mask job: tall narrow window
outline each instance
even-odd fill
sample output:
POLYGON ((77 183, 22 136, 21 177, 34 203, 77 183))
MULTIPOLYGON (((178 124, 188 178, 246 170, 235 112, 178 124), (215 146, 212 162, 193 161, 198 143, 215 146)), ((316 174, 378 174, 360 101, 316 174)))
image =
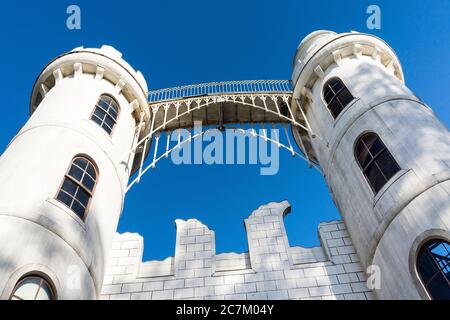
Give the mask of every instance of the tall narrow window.
POLYGON ((332 78, 325 83, 323 90, 323 96, 327 106, 334 118, 337 118, 342 111, 354 98, 350 92, 347 88, 339 78, 332 78))
POLYGON ((441 300, 450 300, 450 244, 446 241, 438 239, 427 241, 422 247, 417 258, 417 270, 421 280, 425 288, 432 299, 441 300))
POLYGON ((389 151, 379 137, 379 136, 374 133, 368 133, 360 137, 355 146, 355 156, 366 178, 374 192, 377 193, 385 184, 388 181, 401 169, 389 151))
POLYGON ((91 161, 84 157, 79 156, 74 158, 68 171, 65 176, 60 189, 57 195, 57 199, 71 209, 83 220, 85 216, 89 203, 93 195, 93 191, 97 180, 97 172, 95 166, 91 161))
POLYGON ((111 134, 116 124, 119 111, 119 107, 117 102, 113 98, 108 95, 102 95, 99 99, 91 116, 91 120, 98 124, 101 127, 109 134, 111 134))
POLYGON ((11 295, 10 300, 54 300, 55 296, 51 286, 48 281, 41 277, 37 276, 27 276, 19 281, 16 285, 11 295))

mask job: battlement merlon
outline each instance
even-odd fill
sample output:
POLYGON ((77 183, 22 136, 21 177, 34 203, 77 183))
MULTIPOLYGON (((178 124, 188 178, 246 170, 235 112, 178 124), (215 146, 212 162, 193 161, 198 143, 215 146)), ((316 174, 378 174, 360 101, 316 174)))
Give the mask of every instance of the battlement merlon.
POLYGON ((175 255, 160 261, 153 261, 141 262, 143 251, 143 240, 140 235, 131 233, 117 234, 115 240, 110 258, 110 262, 114 264, 120 261, 125 261, 122 255, 126 255, 129 263, 127 270, 134 270, 139 277, 164 277, 169 276, 184 277, 188 276, 193 277, 211 276, 217 273, 247 270, 257 272, 291 269, 300 264, 330 261, 334 263, 351 263, 357 259, 350 239, 343 222, 336 221, 320 223, 318 230, 321 246, 309 248, 297 246, 290 248, 283 218, 291 212, 291 206, 287 200, 280 202, 272 202, 261 206, 250 214, 244 221, 249 251, 242 253, 226 253, 216 254, 215 243, 215 233, 197 219, 182 220, 178 218, 175 222, 176 226, 176 242, 175 255))

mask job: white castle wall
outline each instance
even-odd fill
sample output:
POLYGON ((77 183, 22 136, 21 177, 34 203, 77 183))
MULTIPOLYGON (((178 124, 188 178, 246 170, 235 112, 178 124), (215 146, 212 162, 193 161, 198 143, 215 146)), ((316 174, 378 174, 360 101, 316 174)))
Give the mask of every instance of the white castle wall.
POLYGON ((354 32, 341 34, 325 31, 318 31, 308 36, 299 47, 293 75, 295 86, 293 99, 302 99, 310 127, 321 139, 311 138, 311 143, 334 201, 348 229, 362 264, 367 267, 372 265, 377 266, 382 274, 380 288, 375 294, 381 299, 429 299, 420 282, 416 266, 416 259, 422 245, 428 240, 435 238, 450 241, 450 133, 444 124, 440 122, 431 109, 405 86, 403 73, 397 56, 387 44, 373 36, 354 32), (355 145, 360 136, 368 131, 378 135, 401 168, 377 193, 373 192, 355 158, 355 145), (340 78, 355 98, 334 120, 323 98, 323 89, 328 80, 335 77, 340 78))
POLYGON ((344 223, 337 221, 320 224, 318 230, 322 246, 310 248, 290 247, 282 218, 291 211, 288 201, 279 203, 270 203, 255 210, 245 221, 249 251, 244 253, 224 253, 215 255, 215 236, 213 231, 196 219, 185 220, 176 220, 177 231, 175 255, 162 261, 142 262, 143 238, 137 233, 116 234, 105 275, 101 296, 102 299, 134 299, 138 300, 181 299, 361 299, 374 299, 374 295, 367 287, 365 274, 353 247, 344 223))

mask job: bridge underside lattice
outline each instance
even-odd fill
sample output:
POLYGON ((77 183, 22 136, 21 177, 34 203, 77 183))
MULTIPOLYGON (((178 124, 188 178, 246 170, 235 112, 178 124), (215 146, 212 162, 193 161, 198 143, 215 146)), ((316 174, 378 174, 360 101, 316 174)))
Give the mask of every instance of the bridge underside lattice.
POLYGON ((138 172, 137 176, 132 182, 129 187, 140 181, 141 176, 151 168, 155 167, 156 163, 182 144, 187 143, 203 134, 212 128, 239 130, 245 134, 245 129, 256 125, 263 128, 262 134, 253 130, 251 135, 271 142, 306 160, 312 166, 317 167, 309 138, 315 136, 310 127, 304 111, 299 104, 292 102, 292 89, 289 81, 281 80, 259 80, 255 81, 240 81, 213 83, 164 89, 149 92, 149 110, 150 118, 146 122, 142 113, 135 137, 135 142, 129 155, 136 154, 132 172, 138 172), (199 124, 206 129, 201 132, 194 133, 183 141, 179 140, 175 146, 171 145, 169 134, 178 129, 192 129, 199 124), (278 127, 284 134, 284 141, 280 135, 273 137, 266 134, 266 126, 273 128, 278 127), (167 140, 161 144, 161 134, 165 134, 167 140), (292 140, 296 140, 299 151, 295 150, 292 140), (292 130, 289 134, 287 129, 290 126, 292 130))

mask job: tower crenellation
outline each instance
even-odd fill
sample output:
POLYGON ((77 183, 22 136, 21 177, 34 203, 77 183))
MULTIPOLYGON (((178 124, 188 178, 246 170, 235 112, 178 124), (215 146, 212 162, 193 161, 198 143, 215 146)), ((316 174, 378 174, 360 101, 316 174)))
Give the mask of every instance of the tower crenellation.
POLYGON ((106 300, 121 299, 141 300, 182 299, 325 299, 355 299, 370 300, 374 298, 372 291, 367 286, 366 275, 359 261, 344 224, 340 221, 321 223, 318 230, 321 241, 321 246, 309 248, 297 246, 290 246, 284 224, 284 216, 290 212, 290 204, 286 201, 278 203, 274 202, 258 207, 245 221, 245 228, 248 244, 248 252, 238 253, 233 252, 217 254, 215 248, 215 234, 209 227, 196 219, 176 220, 176 237, 175 256, 163 260, 142 262, 143 247, 143 238, 137 233, 116 234, 107 267, 101 298, 106 300))

